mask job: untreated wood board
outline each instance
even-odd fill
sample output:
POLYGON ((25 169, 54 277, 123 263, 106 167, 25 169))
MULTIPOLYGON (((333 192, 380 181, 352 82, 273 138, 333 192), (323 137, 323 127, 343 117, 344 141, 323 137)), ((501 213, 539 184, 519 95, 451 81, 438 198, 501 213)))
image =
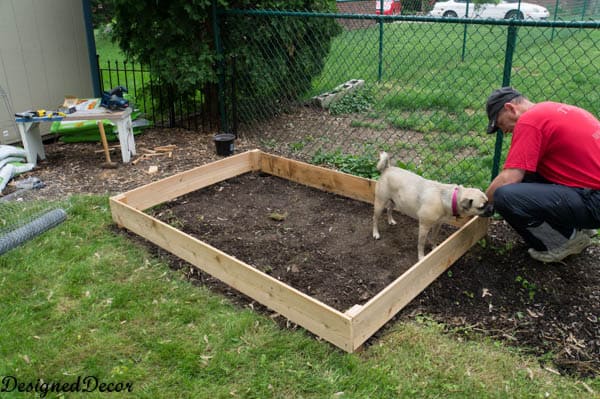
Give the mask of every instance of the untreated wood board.
POLYGON ((354 341, 353 346, 357 348, 418 295, 422 291, 446 270, 473 245, 484 236, 487 230, 488 220, 476 217, 472 219, 463 227, 452 235, 443 243, 430 252, 423 259, 408 270, 395 281, 368 302, 357 311, 353 313, 354 341))
POLYGON ((333 170, 263 153, 261 157, 261 171, 305 185, 354 199, 370 203, 374 202, 374 191, 375 181, 368 179, 339 172, 333 170))
POLYGON ((344 350, 351 352, 357 348, 442 273, 478 240, 484 235, 487 227, 487 220, 474 218, 367 303, 353 307, 345 314, 340 312, 209 245, 182 232, 142 212, 146 209, 199 189, 251 171, 260 171, 298 182, 305 185, 366 202, 373 202, 374 181, 274 156, 255 150, 230 157, 159 181, 111 198, 110 203, 114 221, 219 279, 239 291, 249 296, 344 350))
POLYGON ((260 151, 250 151, 236 155, 174 175, 129 191, 126 194, 126 200, 128 204, 140 210, 148 209, 148 208, 196 190, 241 174, 258 169, 257 160, 260 155, 260 151))

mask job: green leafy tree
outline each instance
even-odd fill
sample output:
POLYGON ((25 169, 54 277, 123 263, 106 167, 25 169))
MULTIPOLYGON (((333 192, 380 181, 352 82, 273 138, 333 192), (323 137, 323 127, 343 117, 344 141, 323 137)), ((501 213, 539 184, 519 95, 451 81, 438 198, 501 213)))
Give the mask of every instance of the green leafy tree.
POLYGON ((216 60, 216 54, 213 47, 213 34, 210 20, 211 0, 110 0, 114 15, 113 37, 127 56, 151 67, 153 74, 164 83, 174 85, 184 92, 196 89, 198 84, 204 82, 216 82, 216 73, 214 67, 216 60))
MULTIPOLYGON (((333 19, 296 18, 293 29, 289 29, 283 19, 271 18, 232 17, 220 22, 224 53, 220 55, 215 48, 212 15, 212 0, 109 0, 115 19, 113 30, 114 39, 128 56, 150 67, 159 84, 165 86, 178 95, 197 96, 197 90, 202 89, 204 100, 213 105, 212 114, 216 114, 218 71, 218 66, 235 58, 238 65, 242 66, 238 80, 245 83, 240 88, 239 102, 250 104, 261 104, 264 98, 273 103, 274 97, 298 97, 310 87, 310 78, 321 71, 331 38, 340 31, 333 19), (283 91, 276 83, 278 79, 267 80, 265 76, 288 76, 291 87, 283 91), (249 87, 260 88, 251 93, 249 87), (244 39, 251 36, 251 41, 244 39)), ((218 0, 218 7, 244 9, 274 9, 331 11, 335 9, 335 0, 278 1, 218 0)))
MULTIPOLYGON (((235 70, 228 69, 236 83, 236 97, 240 119, 268 117, 293 103, 311 88, 311 79, 322 71, 326 57, 329 52, 332 38, 341 32, 341 28, 334 19, 318 17, 276 16, 243 16, 235 15, 225 19, 222 25, 226 60, 227 65, 235 64, 235 70)), ((336 6, 335 1, 300 1, 262 1, 259 6, 248 1, 238 5, 243 7, 268 8, 280 10, 289 10, 334 11, 336 6)))

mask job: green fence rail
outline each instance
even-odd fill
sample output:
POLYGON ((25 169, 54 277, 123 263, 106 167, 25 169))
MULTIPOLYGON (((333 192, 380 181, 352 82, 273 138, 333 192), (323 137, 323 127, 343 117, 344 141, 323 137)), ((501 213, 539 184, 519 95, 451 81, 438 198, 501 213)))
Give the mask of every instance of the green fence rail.
POLYGON ((486 135, 485 100, 492 90, 504 85, 513 85, 533 101, 555 100, 578 105, 600 116, 600 21, 570 21, 488 20, 464 18, 436 18, 428 16, 381 16, 372 14, 324 13, 254 10, 230 10, 219 12, 221 32, 226 38, 228 26, 249 22, 261 33, 259 41, 250 34, 243 38, 253 50, 253 62, 268 63, 283 56, 287 58, 287 67, 297 62, 297 54, 308 48, 326 56, 321 71, 292 76, 268 72, 258 80, 248 76, 262 72, 243 55, 228 52, 228 42, 222 41, 222 76, 226 77, 223 94, 224 129, 235 130, 240 138, 253 137, 265 150, 363 175, 373 175, 378 152, 385 149, 402 165, 428 178, 485 188, 499 167, 508 144, 500 135, 486 135), (333 18, 341 27, 331 42, 306 31, 306 23, 329 23, 333 18), (297 79, 306 81, 308 89, 299 94, 294 84, 297 79))

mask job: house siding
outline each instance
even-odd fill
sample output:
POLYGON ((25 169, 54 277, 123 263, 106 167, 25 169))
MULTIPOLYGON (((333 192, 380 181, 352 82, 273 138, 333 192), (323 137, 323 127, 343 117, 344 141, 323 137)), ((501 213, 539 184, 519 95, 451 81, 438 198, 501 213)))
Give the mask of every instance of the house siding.
MULTIPOLYGON (((55 109, 62 104, 65 95, 72 95, 83 98, 92 97, 94 92, 86 32, 84 13, 84 0, 1 0, 0 5, 0 85, 6 94, 14 112, 32 109, 55 109)), ((5 143, 12 143, 20 140, 13 117, 9 113, 5 98, 0 98, 0 142, 5 143), (2 133, 8 130, 8 136, 2 133)), ((49 124, 40 124, 43 133, 49 131, 49 124)))

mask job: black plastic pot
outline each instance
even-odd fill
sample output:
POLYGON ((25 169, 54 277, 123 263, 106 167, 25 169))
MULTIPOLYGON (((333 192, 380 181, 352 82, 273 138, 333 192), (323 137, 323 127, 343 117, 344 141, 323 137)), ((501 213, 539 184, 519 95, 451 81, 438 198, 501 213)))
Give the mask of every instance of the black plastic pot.
POLYGON ((234 145, 235 135, 230 133, 222 133, 214 135, 214 139, 216 150, 217 155, 226 156, 232 155, 234 152, 234 145))

